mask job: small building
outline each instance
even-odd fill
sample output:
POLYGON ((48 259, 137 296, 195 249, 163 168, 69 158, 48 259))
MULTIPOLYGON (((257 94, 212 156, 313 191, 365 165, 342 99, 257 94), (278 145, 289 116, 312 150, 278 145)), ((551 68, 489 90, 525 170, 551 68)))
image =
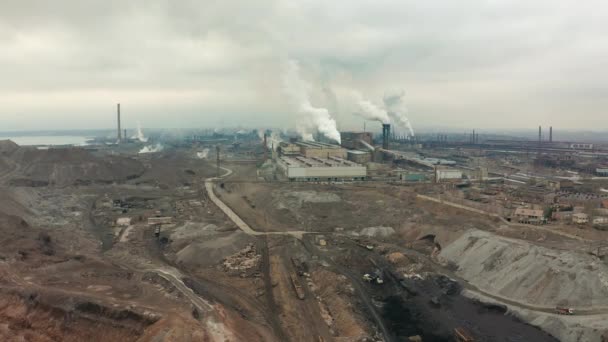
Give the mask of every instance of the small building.
POLYGON ((351 150, 347 151, 347 160, 360 164, 366 164, 370 162, 372 157, 371 153, 366 151, 354 150, 351 150))
POLYGON ((300 147, 297 145, 293 143, 284 142, 280 142, 278 148, 277 146, 277 151, 278 151, 280 155, 288 155, 286 156, 292 155, 296 155, 300 154, 300 147))
POLYGON ((589 217, 587 214, 583 213, 576 213, 572 215, 572 222, 576 224, 585 224, 589 222, 589 217))
POLYGON ((604 216, 595 216, 592 221, 593 225, 598 226, 608 225, 608 217, 604 216))
POLYGON ((487 167, 477 167, 475 171, 475 177, 477 180, 478 181, 483 181, 489 178, 489 172, 487 167))
POLYGON ((552 214, 552 219, 558 221, 571 221, 572 219, 573 212, 571 211, 554 211, 552 214))
POLYGON ((547 183, 548 188, 552 189, 553 190, 566 190, 574 188, 575 183, 571 180, 549 180, 547 183))
POLYGON ((131 218, 129 217, 121 217, 123 218, 118 218, 116 221, 116 225, 119 226, 127 226, 131 225, 131 218))
POLYGON ((608 177, 608 167, 603 167, 599 168, 596 168, 596 170, 595 172, 597 176, 604 177, 608 177))
POLYGON ((423 182, 427 181, 427 177, 425 174, 421 173, 411 173, 407 172, 405 173, 400 173, 399 176, 399 180, 406 182, 423 182))
POLYGON ((546 222, 546 217, 545 219, 543 210, 537 209, 533 209, 520 207, 516 209, 513 216, 519 223, 530 224, 542 224, 546 222))
POLYGON ((463 174, 461 170, 459 170, 451 168, 436 166, 435 169, 435 180, 437 183, 442 182, 449 181, 461 181, 462 179, 463 174))

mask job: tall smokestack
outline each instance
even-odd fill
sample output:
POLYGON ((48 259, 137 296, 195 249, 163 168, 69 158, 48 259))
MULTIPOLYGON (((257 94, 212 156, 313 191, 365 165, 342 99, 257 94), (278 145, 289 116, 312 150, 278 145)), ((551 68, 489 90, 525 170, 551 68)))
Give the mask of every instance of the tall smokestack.
POLYGON ((388 150, 389 148, 390 129, 390 124, 382 124, 383 134, 383 149, 388 150))
POLYGON ((541 145, 542 139, 542 128, 543 127, 539 126, 538 135, 538 141, 539 145, 541 145))
POLYGON ((476 143, 476 139, 475 130, 473 130, 472 137, 472 143, 474 144, 476 143))
POLYGON ((117 136, 118 142, 121 142, 122 138, 121 133, 121 118, 120 107, 120 103, 118 103, 117 106, 117 136))
POLYGON ((550 126, 549 137, 549 141, 551 144, 553 140, 552 137, 552 126, 550 126))
POLYGON ((267 134, 265 131, 263 138, 263 144, 264 158, 264 162, 267 158, 267 134))

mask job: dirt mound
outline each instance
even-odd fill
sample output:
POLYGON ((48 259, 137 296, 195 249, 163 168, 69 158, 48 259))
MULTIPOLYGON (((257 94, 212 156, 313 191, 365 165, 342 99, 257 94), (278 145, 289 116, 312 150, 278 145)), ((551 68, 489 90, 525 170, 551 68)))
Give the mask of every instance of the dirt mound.
POLYGON ((81 318, 79 314, 73 315, 69 312, 39 303, 33 298, 24 298, 14 295, 0 294, 0 340, 5 341, 88 341, 133 341, 140 335, 131 329, 114 324, 91 320, 90 318, 81 318))
POLYGON ((608 267, 593 256, 573 251, 567 253, 533 245, 524 241, 509 239, 479 230, 470 230, 452 243, 443 247, 439 256, 459 267, 457 273, 471 283, 489 293, 534 304, 546 306, 564 305, 577 307, 608 306, 608 267))
POLYGON ((236 253, 252 242, 253 238, 237 230, 236 232, 219 234, 214 238, 192 243, 183 248, 176 253, 176 259, 177 263, 189 268, 194 268, 210 266, 231 255, 236 253))
POLYGON ((141 337, 136 341, 139 342, 159 341, 170 342, 210 341, 212 339, 209 335, 203 328, 200 323, 190 316, 176 313, 173 313, 168 315, 146 329, 141 337))
POLYGON ((140 176, 144 170, 143 165, 134 159, 117 156, 97 156, 90 152, 81 148, 58 148, 43 150, 25 147, 20 147, 9 155, 10 162, 17 164, 17 170, 12 173, 10 184, 18 186, 39 186, 52 185, 59 186, 99 184, 120 182, 140 176))
POLYGON ((19 149, 19 145, 14 142, 10 140, 0 140, 0 155, 8 155, 19 149))
POLYGON ((361 230, 360 235, 364 236, 373 237, 385 238, 390 236, 394 234, 395 230, 391 227, 387 227, 379 226, 377 227, 368 227, 361 230))

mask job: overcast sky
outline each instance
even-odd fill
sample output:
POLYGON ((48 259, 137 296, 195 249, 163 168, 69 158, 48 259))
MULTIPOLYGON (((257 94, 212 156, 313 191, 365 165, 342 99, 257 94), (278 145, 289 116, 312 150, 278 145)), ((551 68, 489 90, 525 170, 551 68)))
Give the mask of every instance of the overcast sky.
POLYGON ((111 128, 114 124, 116 102, 122 102, 125 126, 132 127, 138 119, 144 127, 294 126, 294 109, 285 97, 281 81, 282 67, 288 58, 300 61, 302 75, 311 85, 312 104, 328 108, 342 130, 362 127, 361 118, 353 115, 347 94, 354 89, 379 106, 388 90, 405 89, 413 127, 494 128, 531 128, 540 124, 569 129, 607 129, 608 80, 608 6, 604 1, 525 0, 396 1, 317 0, 163 1, 85 0, 0 1, 0 130, 35 129, 111 128))

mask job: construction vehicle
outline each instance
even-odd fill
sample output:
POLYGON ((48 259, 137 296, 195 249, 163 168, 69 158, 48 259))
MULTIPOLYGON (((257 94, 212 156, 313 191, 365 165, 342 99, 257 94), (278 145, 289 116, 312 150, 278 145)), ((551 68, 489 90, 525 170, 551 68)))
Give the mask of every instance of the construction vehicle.
POLYGON ((564 315, 574 315, 574 309, 572 308, 560 307, 556 307, 556 310, 557 314, 564 315))
POLYGON ((457 342, 473 342, 475 341, 471 334, 463 328, 459 327, 454 329, 454 336, 457 342))

